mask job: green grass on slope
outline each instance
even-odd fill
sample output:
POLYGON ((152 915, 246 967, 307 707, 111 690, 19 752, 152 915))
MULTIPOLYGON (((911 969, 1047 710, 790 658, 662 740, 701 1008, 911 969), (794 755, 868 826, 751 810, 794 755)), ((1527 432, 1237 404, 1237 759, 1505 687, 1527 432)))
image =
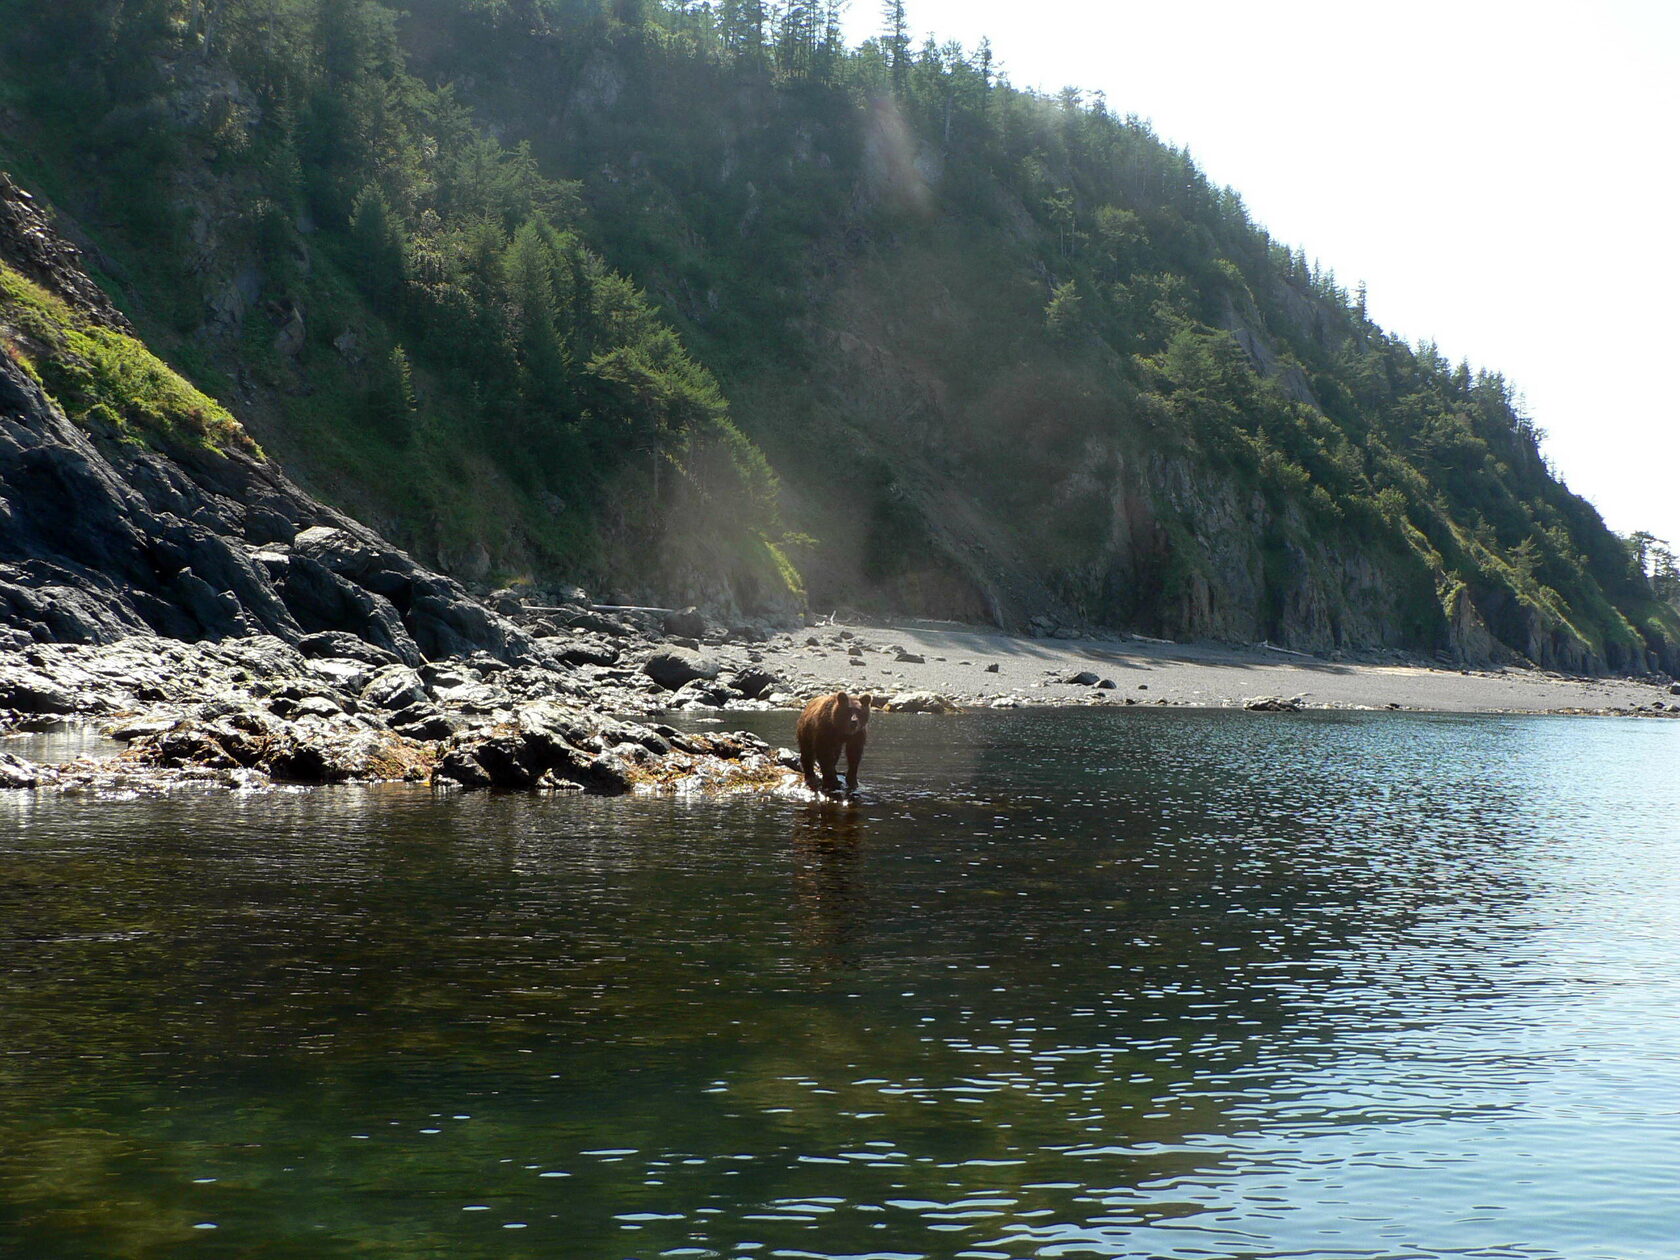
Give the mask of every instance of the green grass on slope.
POLYGON ((106 424, 128 440, 161 448, 193 448, 261 454, 257 445, 226 409, 188 382, 133 337, 95 323, 78 313, 70 304, 7 267, 0 265, 0 349, 32 375, 73 421, 86 428, 106 424))

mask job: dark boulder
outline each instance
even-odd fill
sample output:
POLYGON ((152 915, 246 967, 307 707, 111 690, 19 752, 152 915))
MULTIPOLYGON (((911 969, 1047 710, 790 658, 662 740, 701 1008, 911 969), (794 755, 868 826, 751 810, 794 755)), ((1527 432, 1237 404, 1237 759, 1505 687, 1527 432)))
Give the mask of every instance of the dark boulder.
POLYGON ((575 667, 587 665, 599 667, 615 665, 621 659, 619 650, 602 640, 582 637, 560 637, 553 640, 542 641, 557 653, 558 659, 566 665, 575 667))
POLYGON ((696 679, 716 680, 722 672, 722 665, 714 659, 686 649, 671 649, 654 654, 643 666, 643 673, 667 690, 675 690, 696 679))
POLYGON ((704 637, 708 630, 708 624, 704 616, 695 607, 689 607, 682 610, 666 612, 661 619, 661 627, 664 633, 668 635, 698 640, 704 637))
POLYGON ((749 699, 761 699, 768 693, 782 688, 784 684, 778 676, 765 669, 754 667, 739 672, 728 679, 728 685, 749 699))

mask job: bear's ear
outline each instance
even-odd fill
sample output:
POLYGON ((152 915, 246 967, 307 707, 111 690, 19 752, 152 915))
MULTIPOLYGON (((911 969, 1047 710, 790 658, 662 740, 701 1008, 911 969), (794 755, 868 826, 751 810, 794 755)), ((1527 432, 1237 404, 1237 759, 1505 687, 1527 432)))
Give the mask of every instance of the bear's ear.
POLYGON ((864 712, 866 716, 871 708, 874 700, 873 695, 865 695, 859 698, 864 712))
POLYGON ((838 708, 845 709, 849 704, 849 697, 844 691, 836 693, 834 699, 838 708))

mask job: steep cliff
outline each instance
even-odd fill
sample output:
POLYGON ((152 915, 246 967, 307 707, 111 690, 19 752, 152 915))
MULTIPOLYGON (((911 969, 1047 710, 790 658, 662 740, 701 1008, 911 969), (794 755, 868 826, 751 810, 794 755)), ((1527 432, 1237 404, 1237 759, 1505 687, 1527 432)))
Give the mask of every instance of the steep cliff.
POLYGON ((107 277, 145 336, 240 413, 307 486, 458 574, 569 577, 651 599, 745 609, 842 607, 987 620, 1022 630, 1098 624, 1169 636, 1267 640, 1299 649, 1406 647, 1469 662, 1514 659, 1574 670, 1680 670, 1680 615, 1654 596, 1628 549, 1551 471, 1507 381, 1385 334, 1350 293, 1250 220, 1240 200, 1139 124, 1069 92, 1052 101, 1001 82, 987 59, 952 49, 847 49, 782 10, 769 29, 740 28, 706 6, 573 0, 490 6, 446 0, 226 0, 214 21, 159 22, 116 0, 53 8, 0 0, 11 26, 8 148, 40 170, 108 258, 107 277))

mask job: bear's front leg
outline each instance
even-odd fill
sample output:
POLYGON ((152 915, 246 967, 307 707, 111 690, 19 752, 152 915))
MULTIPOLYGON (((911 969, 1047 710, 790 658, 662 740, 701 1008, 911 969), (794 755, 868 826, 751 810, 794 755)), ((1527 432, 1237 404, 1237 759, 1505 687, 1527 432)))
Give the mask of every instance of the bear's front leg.
POLYGON ((847 763, 846 779, 849 792, 854 795, 858 792, 858 770, 864 748, 865 741, 860 737, 848 742, 846 747, 847 763))

